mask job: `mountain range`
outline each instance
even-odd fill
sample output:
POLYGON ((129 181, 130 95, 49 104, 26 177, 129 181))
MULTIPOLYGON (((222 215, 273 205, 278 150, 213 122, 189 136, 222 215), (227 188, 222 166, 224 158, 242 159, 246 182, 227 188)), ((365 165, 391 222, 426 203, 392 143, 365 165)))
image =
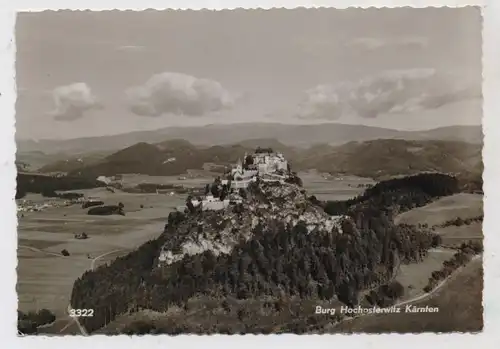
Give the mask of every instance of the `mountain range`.
MULTIPOLYGON (((432 140, 461 141, 472 143, 482 143, 483 136, 481 126, 451 126, 422 131, 406 131, 368 126, 331 123, 308 125, 296 125, 273 123, 240 123, 238 124, 216 124, 192 127, 171 127, 148 131, 140 131, 122 134, 96 137, 56 140, 17 140, 18 153, 22 153, 38 151, 47 154, 55 154, 63 152, 67 155, 73 155, 100 151, 114 151, 128 147, 141 142, 156 143, 168 140, 181 139, 196 145, 225 145, 243 142, 254 139, 273 139, 287 146, 304 148, 319 144, 339 145, 353 141, 365 141, 379 139, 432 140)), ((253 145, 258 144, 254 140, 253 145)))
POLYGON ((211 164, 218 172, 226 166, 230 167, 247 153, 253 152, 257 146, 270 147, 283 153, 295 171, 314 170, 335 175, 354 175, 373 178, 381 178, 425 172, 439 172, 459 174, 472 174, 480 176, 482 167, 481 157, 482 145, 455 141, 442 141, 430 140, 416 141, 396 139, 382 139, 359 142, 353 141, 337 146, 326 144, 320 144, 306 148, 291 147, 273 139, 260 139, 243 141, 233 145, 216 145, 207 147, 197 146, 185 140, 169 140, 158 143, 141 142, 112 153, 104 153, 99 156, 93 154, 55 161, 40 168, 38 172, 46 173, 57 172, 67 172, 70 176, 95 178, 101 175, 107 176, 136 173, 157 176, 181 175, 190 170, 200 170, 211 164))

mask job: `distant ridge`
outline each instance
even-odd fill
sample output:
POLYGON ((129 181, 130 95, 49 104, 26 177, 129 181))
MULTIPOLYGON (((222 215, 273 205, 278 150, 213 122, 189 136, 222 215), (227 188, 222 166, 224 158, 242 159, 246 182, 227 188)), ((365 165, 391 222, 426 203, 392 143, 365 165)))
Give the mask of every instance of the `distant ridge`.
POLYGON ((243 157, 245 153, 251 152, 261 144, 283 153, 294 165, 297 170, 308 170, 312 169, 337 175, 349 174, 363 177, 380 178, 388 176, 415 174, 422 172, 466 173, 481 174, 481 144, 453 141, 445 141, 427 140, 415 141, 399 139, 380 139, 361 142, 355 141, 336 146, 321 144, 306 149, 287 146, 275 140, 269 139, 252 139, 229 145, 216 145, 208 147, 195 146, 186 141, 174 140, 152 144, 144 142, 137 143, 101 158, 82 157, 77 160, 57 161, 40 168, 38 172, 67 172, 74 176, 97 177, 101 175, 111 176, 116 174, 137 173, 149 175, 179 175, 191 170, 201 170, 207 166, 219 172, 243 157))
POLYGON ((272 123, 242 123, 226 125, 219 124, 191 127, 171 127, 148 131, 140 131, 122 134, 98 137, 92 137, 62 140, 18 140, 18 152, 40 151, 49 154, 58 153, 63 149, 66 155, 99 151, 119 150, 141 142, 156 143, 168 140, 184 140, 196 145, 203 145, 208 146, 233 144, 254 139, 266 139, 281 143, 287 146, 304 147, 323 143, 333 145, 338 145, 353 141, 364 141, 380 139, 427 140, 463 141, 471 143, 482 143, 483 136, 481 126, 452 126, 422 131, 405 131, 360 125, 354 125, 331 123, 308 125, 296 125, 272 123))

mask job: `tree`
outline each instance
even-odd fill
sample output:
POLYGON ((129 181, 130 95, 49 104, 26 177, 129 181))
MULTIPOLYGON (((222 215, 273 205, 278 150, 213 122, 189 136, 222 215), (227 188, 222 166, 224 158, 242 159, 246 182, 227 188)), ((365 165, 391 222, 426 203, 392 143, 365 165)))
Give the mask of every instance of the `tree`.
POLYGON ((38 312, 37 316, 37 320, 36 322, 38 326, 47 324, 51 323, 55 321, 56 317, 50 310, 46 309, 42 309, 38 312))
POLYGON ((220 193, 220 200, 222 201, 227 197, 228 193, 228 188, 226 184, 225 183, 222 187, 222 189, 220 193))
POLYGON ((186 206, 188 210, 190 213, 194 213, 196 209, 193 203, 192 204, 192 199, 193 199, 191 195, 189 195, 186 200, 186 206))
POLYGON ((220 195, 219 187, 217 183, 213 183, 211 187, 211 194, 215 197, 219 197, 220 195))
POLYGON ((245 164, 247 167, 254 164, 254 160, 252 156, 251 155, 247 155, 245 159, 245 164))
POLYGON ((432 237, 432 247, 436 247, 440 245, 441 245, 442 241, 442 237, 440 235, 436 234, 435 233, 432 237))
POLYGON ((23 334, 33 334, 37 333, 37 324, 30 320, 21 320, 19 321, 18 322, 18 331, 22 333, 23 334))
POLYGON ((386 291, 387 296, 388 296, 393 299, 397 299, 403 296, 404 294, 404 288, 401 283, 400 283, 397 281, 393 281, 387 286, 386 291))
POLYGON ((243 307, 237 311, 237 316, 240 321, 244 321, 248 316, 249 314, 248 310, 243 307))
POLYGON ((129 335, 141 335, 148 334, 156 330, 156 326, 151 322, 139 321, 135 321, 128 325, 123 329, 123 333, 129 335))

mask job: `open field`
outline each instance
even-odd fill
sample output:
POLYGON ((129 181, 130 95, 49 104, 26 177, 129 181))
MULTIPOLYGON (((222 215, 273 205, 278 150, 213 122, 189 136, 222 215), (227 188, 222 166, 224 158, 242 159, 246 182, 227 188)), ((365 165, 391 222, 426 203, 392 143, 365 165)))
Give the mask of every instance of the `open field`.
MULTIPOLYGON (((91 259, 103 254, 116 250, 130 251, 146 241, 157 236, 162 232, 168 213, 185 200, 182 196, 174 196, 150 194, 131 194, 119 192, 113 194, 103 189, 79 190, 87 196, 99 198, 107 204, 116 204, 121 201, 125 206, 126 216, 89 216, 86 209, 82 209, 80 205, 52 208, 37 212, 25 212, 23 217, 19 218, 18 231, 19 244, 18 255, 18 283, 19 309, 25 311, 46 308, 54 312, 58 318, 65 315, 74 280, 91 267, 91 259), (76 240, 73 234, 85 232, 90 236, 85 240, 76 240), (64 248, 69 251, 70 257, 62 257, 61 252, 64 248), (141 210, 140 205, 145 206, 141 210)), ((96 260, 95 266, 115 258, 117 254, 108 256, 104 261, 96 260)), ((43 202, 44 198, 38 195, 31 195, 28 199, 43 202)))
POLYGON ((450 226, 443 228, 437 229, 437 232, 441 235, 442 239, 442 245, 450 247, 457 247, 461 245, 461 244, 470 240, 474 241, 483 239, 483 233, 482 224, 478 222, 473 223, 468 225, 456 226, 450 226))
POLYGON ((160 184, 165 185, 169 184, 178 185, 182 185, 188 187, 196 187, 204 185, 212 182, 214 178, 221 174, 212 173, 208 171, 189 171, 189 173, 183 175, 175 176, 151 176, 139 174, 124 174, 122 177, 122 183, 126 186, 134 186, 139 184, 148 183, 160 184))
POLYGON ((83 258, 61 257, 48 255, 36 258, 26 258, 20 257, 18 260, 18 281, 17 288, 19 303, 19 309, 23 311, 38 310, 36 309, 46 308, 54 312, 57 317, 64 316, 66 307, 69 301, 69 297, 72 289, 72 282, 88 268, 89 261, 83 258))
MULTIPOLYGON (((468 194, 462 193, 452 196, 443 198, 436 201, 425 206, 403 213, 396 217, 395 221, 399 223, 416 224, 422 224, 427 223, 430 227, 442 224, 448 221, 461 217, 462 219, 473 218, 483 214, 483 196, 479 194, 468 194)), ((461 244, 470 240, 483 240, 482 224, 478 221, 471 224, 458 226, 453 225, 442 228, 436 228, 436 232, 440 234, 442 238, 442 246, 453 248, 461 245, 461 244)))
POLYGON ((78 327, 76 321, 68 316, 66 317, 62 317, 58 319, 50 326, 38 329, 38 334, 47 335, 68 335, 81 334, 78 327))
POLYGON ((444 223, 447 221, 460 217, 463 219, 476 217, 483 214, 483 196, 479 194, 473 194, 461 193, 451 196, 442 198, 425 206, 417 208, 399 215, 395 218, 395 222, 415 225, 427 223, 430 227, 444 223))
POLYGON ((337 178, 326 175, 324 176, 316 171, 308 171, 306 172, 299 172, 298 175, 303 181, 303 187, 307 190, 309 195, 315 195, 320 200, 346 200, 354 197, 364 192, 365 188, 359 185, 376 184, 372 179, 363 178, 354 176, 346 176, 341 178, 337 178))
POLYGON ((482 304, 483 274, 482 261, 480 257, 470 263, 447 283, 443 288, 439 290, 431 297, 415 304, 421 307, 436 307, 440 310, 436 313, 407 313, 403 310, 399 313, 393 313, 381 315, 365 316, 341 323, 336 329, 337 332, 367 332, 371 333, 390 332, 408 333, 435 332, 474 332, 481 331, 483 327, 483 309, 482 304))
MULTIPOLYGON (((169 212, 184 203, 185 195, 143 194, 134 194, 117 191, 113 193, 101 188, 77 191, 89 197, 101 200, 108 204, 123 203, 126 215, 91 216, 79 205, 51 208, 38 212, 25 212, 18 225, 19 248, 18 282, 19 310, 26 311, 47 308, 56 314, 57 320, 53 325, 43 329, 43 333, 80 333, 78 328, 67 315, 67 307, 74 280, 86 270, 98 267, 126 254, 148 240, 157 237, 163 229, 169 212), (86 232, 90 237, 85 240, 74 239, 74 234, 86 232), (70 256, 64 257, 60 254, 63 249, 69 250, 70 256)), ((438 224, 456 217, 468 218, 481 214, 482 196, 469 194, 459 194, 410 211, 397 217, 398 222, 438 224)), ((355 177, 336 179, 312 172, 300 174, 308 193, 321 199, 340 200, 353 197, 363 192, 364 185, 374 183, 369 180, 355 177)), ((397 278, 406 288, 405 300, 420 295, 432 272, 441 268, 443 261, 451 258, 453 250, 440 249, 432 251, 420 264, 401 265, 397 278)), ((186 323, 195 323, 199 313, 195 309, 226 322, 234 321, 234 316, 216 310, 207 312, 196 305, 197 301, 193 300, 192 309, 181 314, 186 323)), ((459 240, 468 236, 471 231, 478 228, 477 224, 468 226, 442 228, 443 240, 450 239, 459 240)), ((157 183, 156 178, 144 176, 133 179, 129 176, 128 181, 157 183)), ((45 199, 38 195, 30 195, 30 199, 43 203, 45 199)), ((198 180, 198 187, 208 182, 197 178, 186 181, 198 180)), ((171 177, 170 181, 186 182, 171 177)), ((283 323, 284 319, 276 319, 277 323, 283 323)), ((263 305, 255 303, 256 310, 263 305)), ((131 319, 121 319, 127 323, 131 319)))
MULTIPOLYGON (((85 270, 102 265, 128 252, 146 241, 159 235, 163 229, 169 212, 184 203, 185 195, 132 194, 119 191, 112 193, 102 188, 75 191, 89 197, 104 201, 106 205, 123 203, 126 215, 98 216, 89 216, 86 209, 82 209, 80 205, 50 208, 37 212, 23 212, 23 217, 19 217, 18 232, 19 243, 18 256, 19 261, 17 290, 19 297, 19 310, 26 311, 45 308, 55 312, 58 319, 54 325, 43 330, 53 334, 57 327, 67 326, 66 311, 73 283, 85 270), (90 237, 85 240, 76 240, 74 234, 86 232, 90 237), (70 257, 62 257, 61 252, 64 248, 69 251, 70 257)), ((331 199, 355 196, 364 190, 356 185, 365 182, 357 178, 347 181, 327 179, 316 173, 308 173, 304 175, 304 187, 313 195, 331 199)), ((123 177, 123 182, 129 185, 142 183, 181 184, 196 187, 210 182, 214 178, 189 178, 183 181, 175 177, 157 177, 128 175, 123 177)), ((29 194, 23 199, 39 203, 63 201, 59 199, 45 198, 37 194, 29 194)), ((70 331, 74 326, 69 326, 64 332, 70 331)))
POLYGON ((19 239, 19 245, 22 246, 26 246, 35 248, 40 249, 45 249, 52 246, 58 245, 60 242, 57 240, 53 240, 49 239, 51 238, 50 236, 48 240, 41 240, 26 238, 19 239))
POLYGON ((100 266, 107 264, 111 262, 117 258, 120 257, 127 255, 130 251, 129 249, 124 249, 122 250, 118 250, 114 252, 108 253, 104 255, 101 255, 100 258, 96 259, 92 265, 94 269, 99 267, 100 266))
POLYGON ((401 265, 395 280, 401 283, 405 289, 405 293, 402 299, 403 301, 415 297, 424 292, 423 289, 428 283, 428 279, 430 278, 433 271, 440 270, 444 261, 451 259, 456 251, 444 249, 438 249, 434 250, 431 250, 428 255, 422 262, 405 265, 401 265))

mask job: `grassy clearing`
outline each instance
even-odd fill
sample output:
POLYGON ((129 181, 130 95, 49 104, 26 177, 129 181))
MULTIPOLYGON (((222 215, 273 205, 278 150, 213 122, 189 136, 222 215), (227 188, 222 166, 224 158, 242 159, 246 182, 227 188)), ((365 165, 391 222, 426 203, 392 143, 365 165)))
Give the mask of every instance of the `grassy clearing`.
POLYGON ((55 241, 40 240, 24 239, 19 239, 18 244, 21 246, 27 246, 43 250, 44 249, 49 247, 58 245, 61 242, 55 241))
POLYGON ((93 222, 61 222, 49 225, 44 225, 41 227, 32 227, 23 229, 27 233, 32 232, 39 233, 42 228, 44 232, 49 232, 53 234, 61 234, 63 235, 68 234, 72 238, 74 233, 86 232, 89 236, 102 235, 114 235, 122 233, 125 227, 129 228, 141 225, 145 223, 135 220, 125 218, 121 220, 97 220, 93 222))
POLYGON ((40 258, 46 256, 46 255, 44 252, 40 251, 36 251, 29 249, 21 247, 18 247, 17 253, 18 261, 20 260, 18 259, 38 258, 40 258))
POLYGON ((383 333, 391 332, 404 333, 431 332, 477 332, 483 330, 483 309, 482 305, 483 273, 482 260, 478 259, 470 263, 430 299, 423 300, 415 305, 420 306, 439 307, 439 313, 405 313, 403 309, 400 313, 396 313, 361 317, 341 324, 335 328, 335 332, 354 332, 383 333))
MULTIPOLYGON (((40 212, 29 212, 19 219, 18 232, 18 244, 42 250, 42 253, 24 248, 18 248, 18 282, 17 289, 19 300, 19 309, 25 311, 46 308, 52 311, 58 316, 65 316, 74 280, 90 267, 91 261, 87 256, 94 258, 104 253, 120 249, 130 250, 150 239, 157 237, 162 231, 169 212, 179 204, 179 198, 153 194, 130 194, 122 193, 114 194, 99 189, 90 191, 92 195, 103 198, 106 203, 124 202, 125 208, 137 209, 126 216, 90 216, 78 205, 48 209, 40 212), (80 240, 74 238, 74 233, 86 232, 90 239, 80 240), (59 254, 64 249, 69 251, 70 257, 59 257, 50 255, 49 253, 59 254), (141 203, 145 208, 140 209, 141 203)), ((116 258, 116 253, 96 262, 96 266, 116 258)))
POLYGON ((38 329, 38 334, 45 335, 82 335, 75 321, 68 317, 58 319, 50 326, 38 329))
POLYGON ((424 293, 423 288, 428 284, 428 280, 431 276, 432 272, 441 269, 443 262, 448 259, 452 258, 454 251, 445 251, 441 252, 429 252, 428 256, 421 262, 416 264, 402 265, 400 266, 400 270, 395 280, 399 282, 405 287, 405 295, 402 300, 410 299, 423 293, 424 293))
POLYGON ((464 219, 476 217, 483 214, 483 196, 478 194, 469 194, 462 193, 451 196, 442 198, 425 206, 417 208, 399 215, 395 218, 395 222, 415 225, 427 223, 429 226, 433 226, 445 223, 447 221, 460 217, 464 219))
POLYGON ((99 259, 95 261, 94 266, 94 268, 98 268, 100 266, 108 263, 114 260, 119 257, 121 257, 126 255, 131 251, 129 250, 122 250, 124 251, 120 251, 111 253, 99 258, 99 259))
POLYGON ((28 312, 27 311, 46 308, 52 311, 58 316, 64 316, 68 304, 73 282, 76 276, 80 275, 88 268, 89 264, 88 260, 68 257, 45 256, 40 258, 19 258, 17 270, 19 276, 16 288, 18 293, 19 303, 19 310, 28 312))
POLYGON ((461 245, 461 244, 470 240, 483 240, 483 231, 481 223, 476 222, 469 225, 455 226, 449 226, 444 228, 440 228, 436 231, 442 236, 442 246, 457 247, 461 245))

